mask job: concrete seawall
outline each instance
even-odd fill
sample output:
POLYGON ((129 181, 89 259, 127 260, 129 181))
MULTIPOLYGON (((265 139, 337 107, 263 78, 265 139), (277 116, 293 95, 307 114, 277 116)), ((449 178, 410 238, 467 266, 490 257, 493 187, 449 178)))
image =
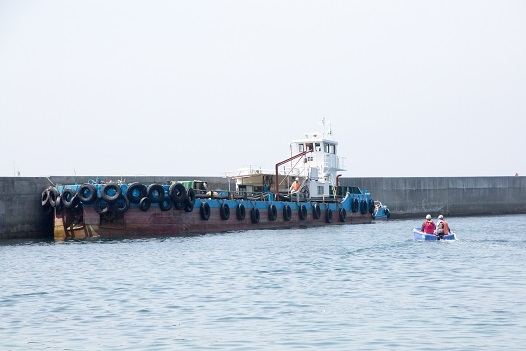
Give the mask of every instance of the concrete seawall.
MULTIPOLYGON (((475 177, 397 178, 339 178, 339 184, 343 186, 356 186, 370 191, 374 199, 380 200, 390 208, 392 219, 401 218, 419 218, 430 212, 434 217, 440 213, 448 216, 492 215, 507 214, 526 214, 526 177, 512 176, 510 177, 475 177)), ((97 177, 89 176, 65 177, 55 176, 49 179, 42 177, 0 177, 0 239, 21 238, 52 239, 52 223, 40 205, 42 191, 51 184, 81 184, 97 177)), ((123 177, 126 182, 163 183, 167 180, 178 180, 199 179, 209 182, 209 189, 228 189, 229 185, 226 179, 221 177, 138 176, 123 177)), ((100 177, 106 181, 112 180, 116 181, 121 177, 100 177)), ((235 186, 232 182, 229 187, 234 190, 235 186)))
POLYGON ((362 189, 366 189, 370 191, 374 199, 378 199, 388 206, 393 218, 409 218, 422 217, 429 213, 435 217, 440 213, 449 216, 492 215, 507 214, 526 214, 526 177, 512 176, 510 177, 447 177, 425 178, 421 177, 407 178, 346 178, 340 179, 340 185, 345 186, 356 184, 362 189))

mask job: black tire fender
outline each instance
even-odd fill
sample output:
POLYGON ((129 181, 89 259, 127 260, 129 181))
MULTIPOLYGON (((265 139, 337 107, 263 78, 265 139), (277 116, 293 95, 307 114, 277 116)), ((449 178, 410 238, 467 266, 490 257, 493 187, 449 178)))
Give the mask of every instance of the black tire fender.
POLYGON ((200 206, 200 215, 202 220, 208 220, 210 216, 210 207, 208 203, 206 202, 202 202, 200 206))
POLYGON ((161 200, 159 202, 159 206, 162 211, 168 211, 172 209, 173 205, 172 199, 171 198, 167 196, 163 196, 161 200))
POLYGON ((145 196, 139 202, 139 208, 143 211, 147 211, 150 209, 151 205, 151 201, 149 197, 145 196))
POLYGON ((339 211, 339 218, 340 222, 345 222, 346 220, 346 210, 344 208, 340 208, 339 211))
MULTIPOLYGON (((193 208, 195 204, 196 197, 195 192, 192 188, 188 188, 186 192, 186 197, 184 201, 185 205, 189 205, 188 206, 193 208)), ((186 212, 190 212, 192 211, 188 211, 186 212)), ((186 206, 185 209, 186 211, 186 206)))
POLYGON ((59 198, 59 194, 58 190, 54 187, 52 187, 52 186, 48 188, 49 192, 49 203, 51 207, 56 207, 56 203, 58 198, 59 198))
POLYGON ((92 204, 95 200, 97 197, 97 191, 94 185, 87 183, 85 183, 78 188, 77 193, 78 198, 79 197, 80 201, 86 204, 92 204))
POLYGON ((41 206, 44 207, 48 206, 49 204, 49 188, 46 188, 41 194, 41 206))
POLYGON ((114 183, 106 183, 102 188, 101 193, 101 197, 106 201, 110 203, 114 203, 120 196, 122 194, 122 190, 120 186, 118 184, 114 183))
POLYGON ((164 197, 165 193, 164 187, 160 184, 154 183, 148 186, 147 191, 147 195, 150 199, 152 203, 158 203, 162 201, 164 197))
POLYGON ((245 206, 241 203, 236 206, 236 218, 239 220, 244 220, 246 216, 246 213, 245 206))
POLYGON ((221 219, 226 220, 228 220, 230 216, 230 209, 228 204, 226 203, 222 203, 220 207, 220 215, 221 219))
POLYGON ((76 192, 74 189, 68 188, 66 188, 62 191, 61 196, 62 202, 65 208, 70 208, 73 206, 74 200, 76 197, 76 192))
POLYGON ((174 183, 170 185, 169 190, 169 195, 175 204, 176 203, 183 203, 186 198, 187 191, 183 184, 179 183, 174 183))
POLYGON ((59 197, 58 195, 55 202, 55 207, 56 215, 59 216, 62 214, 63 206, 60 195, 59 197))
POLYGON ((130 207, 130 202, 126 195, 122 194, 121 195, 114 203, 116 213, 123 213, 127 211, 130 207))
POLYGON ((98 214, 103 214, 107 213, 110 209, 110 203, 109 203, 105 200, 101 198, 96 198, 93 204, 93 206, 95 210, 98 214))
POLYGON ((325 212, 325 219, 326 223, 330 223, 332 222, 333 214, 331 209, 329 208, 327 208, 325 212))
POLYGON ((145 185, 137 182, 133 182, 135 183, 130 184, 126 190, 126 196, 132 204, 133 203, 138 203, 142 200, 141 199, 147 196, 147 189, 145 185))
POLYGON ((275 205, 276 204, 270 204, 268 208, 268 217, 269 221, 273 221, 277 219, 277 209, 275 205))
POLYGON ((315 219, 319 219, 321 216, 321 211, 320 207, 318 203, 314 203, 312 206, 313 214, 313 218, 315 219))
POLYGON ((353 198, 351 205, 351 211, 355 213, 358 212, 359 208, 359 202, 357 198, 353 198))
POLYGON ((362 215, 367 213, 367 202, 365 200, 361 200, 360 205, 360 212, 362 215))
POLYGON ((307 217, 307 210, 305 205, 303 204, 299 207, 298 211, 300 220, 305 220, 307 217))
POLYGON ((254 225, 255 224, 259 223, 260 219, 260 214, 259 209, 255 208, 252 208, 250 213, 251 217, 251 221, 254 225))
POLYGON ((194 209, 194 205, 190 204, 192 203, 187 203, 186 200, 183 204, 183 210, 186 212, 192 212, 194 209))
POLYGON ((290 221, 290 220, 292 216, 292 212, 291 207, 287 204, 286 204, 283 209, 283 217, 284 221, 290 221))

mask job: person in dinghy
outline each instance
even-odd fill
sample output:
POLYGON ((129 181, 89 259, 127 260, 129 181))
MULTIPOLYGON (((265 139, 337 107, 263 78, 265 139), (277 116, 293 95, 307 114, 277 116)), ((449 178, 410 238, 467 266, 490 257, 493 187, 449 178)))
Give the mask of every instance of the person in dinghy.
POLYGON ((429 213, 426 217, 426 219, 422 225, 421 228, 421 232, 423 232, 427 234, 435 234, 436 229, 436 225, 435 224, 432 220, 432 218, 430 214, 429 213))
POLYGON ((440 236, 438 237, 443 238, 445 234, 446 235, 449 235, 451 232, 448 222, 444 220, 444 216, 442 214, 438 216, 438 220, 436 226, 435 235, 440 236))

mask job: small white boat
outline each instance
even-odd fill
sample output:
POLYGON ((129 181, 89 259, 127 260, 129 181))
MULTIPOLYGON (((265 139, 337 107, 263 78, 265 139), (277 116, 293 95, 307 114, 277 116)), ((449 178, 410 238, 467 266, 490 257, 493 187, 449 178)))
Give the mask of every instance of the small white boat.
POLYGON ((417 241, 428 241, 449 240, 457 240, 456 235, 455 233, 451 233, 446 235, 442 235, 428 234, 423 232, 419 229, 415 228, 413 228, 414 240, 417 241))

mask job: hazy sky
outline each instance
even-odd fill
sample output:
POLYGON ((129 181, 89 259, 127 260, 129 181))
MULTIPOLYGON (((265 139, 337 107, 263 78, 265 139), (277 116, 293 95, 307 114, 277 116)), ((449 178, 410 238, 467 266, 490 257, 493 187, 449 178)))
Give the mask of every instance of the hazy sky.
POLYGON ((526 175, 526 1, 422 1, 220 1, 12 1, 0 0, 0 176, 13 176, 18 170, 22 176, 85 175, 162 175, 217 176, 247 165, 269 168, 290 156, 289 143, 305 133, 319 130, 322 117, 331 122, 334 137, 339 143, 339 155, 346 157, 344 177, 469 176, 497 176, 526 175))

